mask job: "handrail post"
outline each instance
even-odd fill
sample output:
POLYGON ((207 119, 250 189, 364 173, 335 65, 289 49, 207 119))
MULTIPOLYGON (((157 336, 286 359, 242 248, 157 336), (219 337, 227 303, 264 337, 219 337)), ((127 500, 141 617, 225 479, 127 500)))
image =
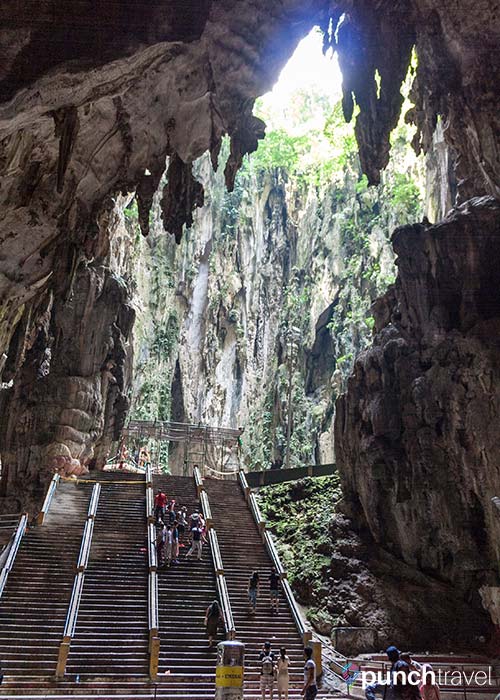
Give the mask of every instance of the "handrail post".
POLYGON ((37 517, 36 521, 38 525, 43 525, 46 516, 49 510, 52 500, 55 491, 60 480, 60 476, 58 473, 53 475, 46 494, 42 508, 37 517))
POLYGON ((70 645, 71 639, 68 637, 64 637, 60 645, 59 650, 57 666, 56 671, 56 678, 60 680, 64 678, 65 673, 70 649, 70 645))
POLYGON ((149 670, 150 674, 150 678, 152 681, 156 681, 158 677, 159 659, 160 644, 160 640, 158 636, 156 636, 151 639, 150 659, 149 670))

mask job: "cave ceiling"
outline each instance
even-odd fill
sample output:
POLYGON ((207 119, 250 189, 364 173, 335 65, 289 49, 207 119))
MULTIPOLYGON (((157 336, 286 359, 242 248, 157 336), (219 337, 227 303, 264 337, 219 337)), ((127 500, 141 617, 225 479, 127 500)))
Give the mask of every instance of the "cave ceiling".
POLYGON ((162 198, 164 227, 179 240, 184 225, 190 223, 193 209, 203 203, 203 191, 191 173, 191 163, 209 149, 216 168, 222 136, 229 134, 232 149, 224 172, 230 189, 244 154, 255 150, 266 126, 251 113, 255 98, 269 90, 300 39, 317 24, 325 31, 325 46, 337 49, 344 80, 343 110, 348 120, 354 115, 362 165, 371 183, 376 183, 389 158, 389 134, 399 118, 402 102, 399 90, 415 45, 419 61, 412 92, 415 106, 407 117, 418 125, 414 146, 427 149, 438 114, 445 120, 447 139, 457 151, 462 200, 476 194, 500 194, 500 173, 498 89, 500 32, 498 3, 491 0, 434 0, 390 1, 260 0, 183 0, 142 3, 126 0, 119 3, 64 0, 35 2, 6 0, 0 9, 0 200, 3 214, 0 236, 0 352, 5 352, 24 305, 49 289, 57 295, 68 289, 76 261, 105 258, 110 239, 103 223, 119 192, 136 191, 142 231, 147 235, 149 207, 170 158, 167 183, 162 198), (377 89, 376 70, 382 81, 377 89))

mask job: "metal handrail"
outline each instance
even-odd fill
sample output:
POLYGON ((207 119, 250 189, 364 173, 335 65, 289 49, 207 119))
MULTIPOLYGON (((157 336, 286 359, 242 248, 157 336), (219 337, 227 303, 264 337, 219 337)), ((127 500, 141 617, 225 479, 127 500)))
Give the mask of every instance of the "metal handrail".
POLYGON ((146 491, 146 517, 149 523, 154 520, 154 499, 153 490, 152 486, 147 486, 146 491))
POLYGON ((60 679, 64 678, 71 642, 74 636, 82 596, 85 577, 85 572, 88 565, 93 536, 95 518, 97 511, 101 490, 101 485, 97 482, 93 487, 83 532, 81 544, 76 568, 77 572, 74 579, 72 592, 66 618, 63 636, 59 649, 58 660, 56 670, 56 678, 60 679))
POLYGON ((216 582, 218 594, 221 605, 226 635, 227 639, 234 639, 236 635, 236 630, 229 596, 225 577, 222 573, 216 576, 216 582))
POLYGON ((13 566, 19 548, 27 528, 28 520, 28 514, 24 512, 20 519, 15 533, 13 536, 8 555, 4 565, 0 574, 0 597, 2 596, 9 574, 13 566))
POLYGON ((274 542, 271 533, 266 529, 263 534, 263 539, 269 554, 270 555, 277 572, 282 579, 286 578, 287 576, 286 572, 282 564, 274 542))
POLYGON ((85 523, 82 539, 77 565, 77 572, 83 572, 87 567, 89 559, 94 527, 94 518, 88 518, 85 523))
POLYGON ((83 589, 85 574, 82 570, 75 575, 74 582, 68 612, 66 619, 64 632, 63 636, 70 639, 74 636, 78 614, 83 589))
POLYGON ((211 528, 208 533, 214 567, 216 574, 224 574, 224 570, 217 534, 215 529, 211 528))
POLYGON ((156 571, 149 571, 148 590, 148 601, 149 599, 148 614, 149 630, 157 633, 159 628, 158 590, 158 575, 156 571))
POLYGON ((202 508, 203 517, 204 517, 208 529, 212 528, 213 520, 211 510, 208 497, 206 491, 202 491, 200 496, 200 500, 202 508))
POLYGON ((154 523, 148 523, 148 557, 149 567, 150 571, 156 571, 158 567, 158 563, 156 543, 156 529, 154 523))
POLYGON ((262 515, 256 498, 254 494, 250 493, 248 499, 249 505, 255 520, 261 530, 265 529, 265 521, 262 515))
POLYGON ((201 495, 204 490, 203 478, 200 471, 199 467, 195 466, 193 470, 193 473, 198 497, 201 497, 201 495))
POLYGON ((250 493, 250 488, 244 472, 240 470, 238 477, 238 479, 246 500, 248 500, 250 493))
POLYGON ((55 491, 60 480, 60 474, 54 474, 49 485, 41 510, 37 517, 37 524, 42 525, 49 510, 55 491))
POLYGON ((96 483, 93 488, 88 510, 87 518, 95 519, 96 514, 100 496, 101 488, 101 483, 96 483))
POLYGON ((152 467, 149 463, 146 467, 146 510, 148 553, 148 566, 149 570, 148 579, 148 615, 149 637, 149 673, 151 681, 156 681, 158 676, 160 644, 159 631, 159 611, 158 560, 156 541, 157 536, 154 520, 154 501, 152 467))
POLYGON ((310 633, 295 600, 294 596, 287 578, 282 581, 282 586, 284 593, 290 608, 296 625, 298 630, 302 637, 307 634, 311 634, 310 633))

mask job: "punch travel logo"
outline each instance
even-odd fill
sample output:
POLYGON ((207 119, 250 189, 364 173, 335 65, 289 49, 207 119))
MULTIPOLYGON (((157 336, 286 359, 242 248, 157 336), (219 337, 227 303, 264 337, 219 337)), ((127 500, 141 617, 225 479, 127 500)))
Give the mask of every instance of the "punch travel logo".
POLYGON ((351 687, 355 682, 360 675, 361 672, 359 667, 351 663, 347 663, 342 669, 342 677, 346 683, 347 687, 351 687))

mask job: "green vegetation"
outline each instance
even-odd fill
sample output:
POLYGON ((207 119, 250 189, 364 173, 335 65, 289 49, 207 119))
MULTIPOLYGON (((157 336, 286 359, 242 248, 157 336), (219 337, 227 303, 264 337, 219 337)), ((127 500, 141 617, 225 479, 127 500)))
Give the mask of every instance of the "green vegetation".
POLYGON ((323 581, 327 579, 331 563, 332 541, 329 533, 331 520, 335 512, 335 506, 341 496, 339 478, 336 474, 328 477, 308 478, 283 484, 263 488, 258 491, 259 504, 267 523, 277 538, 277 547, 291 584, 300 601, 312 606, 307 614, 313 621, 320 612, 314 605, 321 603, 321 592, 323 581))

